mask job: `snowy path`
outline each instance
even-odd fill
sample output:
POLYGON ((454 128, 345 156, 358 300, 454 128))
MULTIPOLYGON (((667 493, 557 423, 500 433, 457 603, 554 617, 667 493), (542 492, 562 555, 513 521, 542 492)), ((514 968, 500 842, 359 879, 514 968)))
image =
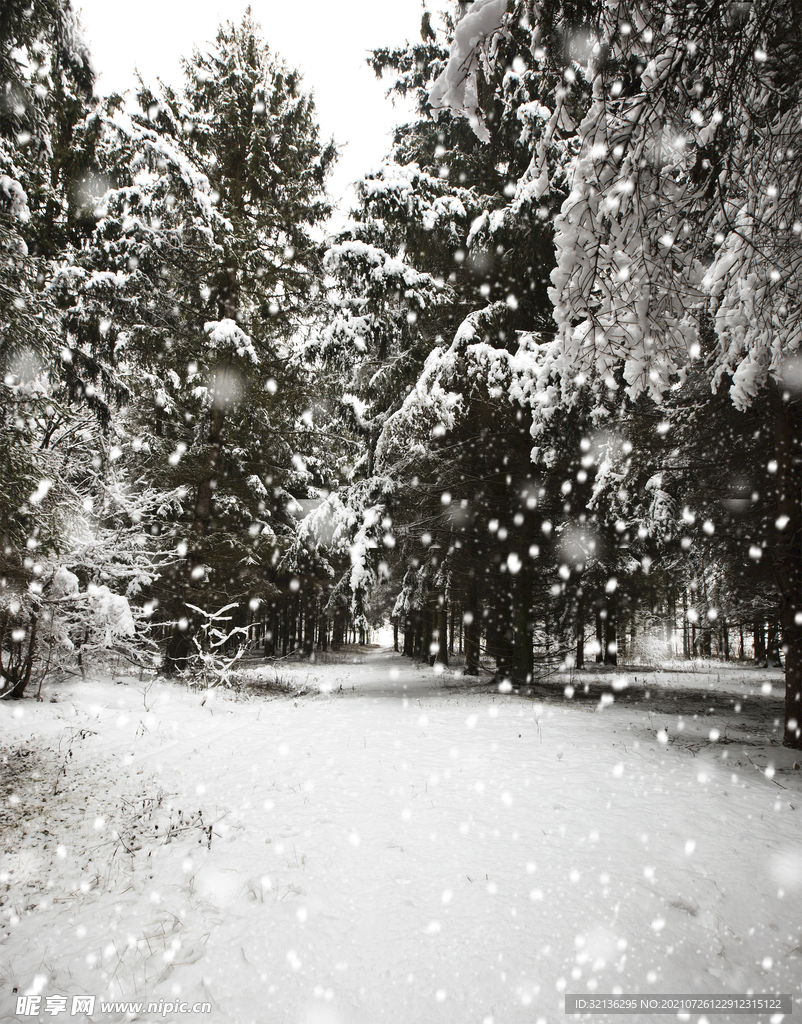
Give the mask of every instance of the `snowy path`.
MULTIPOLYGON (((1 707, 6 737, 35 751, 45 742, 38 781, 15 784, 17 797, 31 806, 19 852, 5 856, 0 891, 8 885, 5 941, 0 945, 0 1020, 34 1020, 15 1016, 11 988, 24 992, 37 974, 42 994, 96 993, 103 998, 212 1001, 212 1014, 174 1013, 170 1019, 289 1024, 527 1024, 571 1019, 563 1014, 563 992, 801 992, 802 789, 789 752, 774 749, 778 771, 772 780, 743 761, 741 746, 704 743, 697 749, 671 735, 676 720, 651 723, 646 712, 632 706, 533 703, 510 695, 479 694, 441 685, 452 682, 383 651, 361 662, 301 670, 331 693, 297 698, 233 699, 221 694, 203 704, 199 695, 164 685, 98 683, 62 690, 58 702, 1 707), (142 818, 142 849, 131 858, 110 837, 137 816, 122 797, 166 795, 151 819, 142 818), (160 834, 200 809, 205 823, 216 821, 211 847, 197 827, 178 833, 167 845, 160 834), (656 731, 669 723, 669 743, 660 743, 656 731)), ((125 1013, 94 1014, 92 1020, 125 1020, 125 1013)), ((671 1019, 628 1015, 627 1021, 671 1019)), ((42 1021, 77 1018, 42 1014, 42 1021)), ((138 1020, 165 1020, 143 1011, 138 1020)))

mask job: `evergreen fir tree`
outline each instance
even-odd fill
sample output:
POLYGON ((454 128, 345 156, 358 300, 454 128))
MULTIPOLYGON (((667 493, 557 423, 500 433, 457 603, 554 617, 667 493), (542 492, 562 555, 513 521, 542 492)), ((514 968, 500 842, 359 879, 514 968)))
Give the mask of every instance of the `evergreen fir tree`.
MULTIPOLYGON (((170 492, 182 487, 181 516, 165 515, 149 527, 185 560, 155 590, 171 620, 192 626, 186 604, 226 603, 256 600, 271 589, 270 575, 295 524, 286 509, 293 490, 305 489, 309 478, 296 443, 309 400, 305 369, 293 355, 292 338, 310 318, 319 285, 320 255, 309 229, 329 213, 322 186, 335 149, 319 142, 312 100, 301 91, 299 77, 269 53, 248 15, 239 26, 222 26, 212 48, 185 61, 185 85, 181 93, 165 87, 158 97, 143 86, 139 94, 140 114, 112 108, 98 113, 103 126, 93 174, 113 187, 98 197, 96 230, 62 278, 74 362, 108 369, 132 397, 124 421, 131 464, 148 484, 170 492)), ((183 636, 176 634, 172 656, 186 649, 183 636)), ((88 119, 84 132, 94 132, 95 117, 88 119)))

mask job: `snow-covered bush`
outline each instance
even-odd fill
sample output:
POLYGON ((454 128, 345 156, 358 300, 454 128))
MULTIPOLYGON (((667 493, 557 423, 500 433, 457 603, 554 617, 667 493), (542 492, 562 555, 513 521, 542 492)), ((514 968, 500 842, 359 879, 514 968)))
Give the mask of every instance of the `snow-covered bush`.
POLYGON ((52 563, 27 585, 6 585, 0 596, 0 696, 7 698, 22 697, 31 682, 41 682, 48 671, 65 666, 74 658, 84 671, 87 656, 117 649, 133 640, 136 634, 134 618, 127 598, 112 593, 106 585, 89 584, 82 591, 78 577, 64 565, 52 563))

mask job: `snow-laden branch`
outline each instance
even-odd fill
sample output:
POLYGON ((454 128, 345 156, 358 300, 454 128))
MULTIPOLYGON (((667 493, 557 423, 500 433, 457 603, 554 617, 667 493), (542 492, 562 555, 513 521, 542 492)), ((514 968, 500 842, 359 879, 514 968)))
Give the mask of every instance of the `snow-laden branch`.
POLYGON ((259 359, 251 338, 230 318, 225 318, 220 321, 211 321, 204 324, 204 331, 207 337, 207 344, 209 349, 217 353, 233 355, 250 360, 254 365, 258 365, 259 359))
MULTIPOLYGON (((719 343, 714 365, 714 385, 729 374, 733 401, 743 408, 770 376, 792 379, 802 340, 802 192, 797 159, 802 141, 802 90, 798 56, 787 43, 784 22, 788 7, 765 0, 715 9, 659 0, 636 4, 623 0, 593 3, 584 13, 580 32, 575 7, 534 3, 528 15, 535 66, 554 83, 548 106, 533 103, 523 116, 525 141, 533 148, 532 161, 505 216, 514 218, 513 205, 545 196, 560 162, 554 147, 573 148, 568 193, 553 224, 557 262, 550 291, 565 370, 581 380, 594 371, 610 379, 621 365, 630 397, 647 392, 657 401, 700 353, 699 323, 704 311, 712 311, 719 343)), ((430 103, 464 112, 483 141, 490 137, 478 108, 476 77, 482 72, 490 84, 501 71, 498 43, 505 30, 505 3, 480 0, 457 26, 448 63, 430 93, 430 103)))
POLYGON ((478 99, 477 76, 484 62, 493 62, 493 38, 502 29, 507 6, 506 0, 475 0, 471 8, 459 22, 456 27, 449 61, 429 93, 429 101, 434 108, 452 108, 466 113, 475 132, 482 141, 489 141, 490 137, 478 99))

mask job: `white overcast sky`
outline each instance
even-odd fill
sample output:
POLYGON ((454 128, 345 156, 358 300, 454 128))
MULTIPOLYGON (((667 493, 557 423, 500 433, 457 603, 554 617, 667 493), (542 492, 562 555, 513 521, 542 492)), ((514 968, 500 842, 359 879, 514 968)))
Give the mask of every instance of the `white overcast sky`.
MULTIPOLYGON (((385 98, 386 86, 377 80, 365 62, 369 49, 418 39, 422 7, 418 0, 251 0, 252 15, 272 51, 303 73, 305 88, 314 93, 323 138, 333 137, 344 146, 328 190, 339 199, 348 184, 376 166, 389 151, 392 125, 406 119, 405 112, 385 98)), ((111 3, 107 0, 72 0, 80 16, 98 75, 97 90, 101 95, 133 88, 137 69, 148 84, 155 85, 157 77, 174 86, 181 85, 180 58, 215 37, 219 21, 239 21, 248 5, 246 0, 239 7, 223 0, 137 0, 135 5, 111 3)), ((450 0, 434 0, 427 5, 434 10, 452 8, 450 0)))

